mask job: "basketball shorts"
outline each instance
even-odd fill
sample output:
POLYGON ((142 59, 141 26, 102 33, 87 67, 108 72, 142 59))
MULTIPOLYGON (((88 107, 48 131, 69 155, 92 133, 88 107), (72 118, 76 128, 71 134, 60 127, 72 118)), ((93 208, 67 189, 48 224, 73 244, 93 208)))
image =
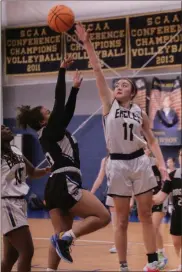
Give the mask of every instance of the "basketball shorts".
POLYGON ((106 198, 106 203, 105 204, 109 207, 114 207, 114 202, 112 197, 108 196, 106 198))
POLYGON ((170 233, 171 235, 178 236, 182 236, 182 211, 181 207, 177 210, 173 210, 171 218, 170 233))
POLYGON ((6 199, 2 199, 1 205, 2 211, 1 220, 2 218, 2 231, 3 235, 7 235, 10 232, 14 230, 24 226, 28 226, 27 215, 27 203, 25 199, 11 198, 4 198, 6 199))
POLYGON ((157 182, 152 169, 150 159, 145 154, 141 156, 130 160, 114 160, 108 159, 106 173, 108 181, 108 196, 114 196, 131 197, 133 192, 135 196, 142 194, 151 190, 157 186, 157 182))
POLYGON ((154 205, 152 208, 152 213, 156 212, 160 212, 167 213, 168 209, 168 197, 162 204, 158 205, 154 205))
POLYGON ((59 208, 63 213, 67 213, 80 199, 82 196, 82 184, 80 175, 76 173, 72 172, 64 172, 60 173, 57 173, 50 176, 46 185, 45 192, 45 200, 47 209, 50 210, 57 208, 59 208))

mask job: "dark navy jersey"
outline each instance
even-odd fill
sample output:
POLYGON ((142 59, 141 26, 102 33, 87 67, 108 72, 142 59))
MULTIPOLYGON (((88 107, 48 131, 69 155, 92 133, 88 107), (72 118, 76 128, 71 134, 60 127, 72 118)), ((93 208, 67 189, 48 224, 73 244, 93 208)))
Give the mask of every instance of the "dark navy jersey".
POLYGON ((75 108, 77 94, 79 89, 72 87, 70 95, 65 106, 66 89, 65 74, 65 69, 60 68, 56 87, 55 94, 55 100, 54 107, 49 119, 48 124, 39 131, 38 132, 39 140, 44 152, 46 157, 50 164, 52 168, 52 172, 61 168, 69 167, 73 167, 79 170, 80 168, 79 150, 76 140, 67 129, 67 127, 71 120, 73 116, 75 108))
POLYGON ((172 196, 173 206, 176 211, 178 211, 178 209, 181 213, 182 203, 182 172, 181 168, 179 168, 169 174, 171 181, 166 181, 163 186, 162 191, 168 194, 172 192, 172 196))

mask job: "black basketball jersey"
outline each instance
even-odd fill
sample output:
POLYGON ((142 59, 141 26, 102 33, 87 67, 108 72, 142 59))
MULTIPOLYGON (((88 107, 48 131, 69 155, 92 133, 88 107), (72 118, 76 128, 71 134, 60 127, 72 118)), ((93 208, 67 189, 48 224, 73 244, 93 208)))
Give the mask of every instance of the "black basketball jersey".
POLYGON ((72 118, 74 113, 76 102, 76 97, 79 89, 72 87, 70 95, 65 106, 66 89, 65 74, 65 69, 60 68, 56 87, 55 94, 55 101, 53 110, 51 114, 47 125, 41 129, 38 133, 39 140, 46 157, 50 164, 52 168, 52 172, 61 168, 74 167, 80 170, 80 165, 79 152, 78 145, 76 140, 67 129, 66 129, 72 118))
POLYGON ((67 131, 66 130, 64 136, 59 139, 61 140, 56 141, 52 141, 46 136, 46 132, 44 135, 44 127, 41 134, 40 132, 40 136, 39 140, 44 152, 47 159, 52 168, 53 172, 58 169, 65 167, 69 167, 71 166, 80 169, 80 165, 79 152, 78 145, 76 139, 67 131))
POLYGON ((171 181, 166 181, 163 186, 162 191, 168 194, 171 192, 172 192, 172 196, 173 206, 175 210, 181 212, 182 206, 182 172, 181 168, 179 168, 169 174, 171 179, 171 181))

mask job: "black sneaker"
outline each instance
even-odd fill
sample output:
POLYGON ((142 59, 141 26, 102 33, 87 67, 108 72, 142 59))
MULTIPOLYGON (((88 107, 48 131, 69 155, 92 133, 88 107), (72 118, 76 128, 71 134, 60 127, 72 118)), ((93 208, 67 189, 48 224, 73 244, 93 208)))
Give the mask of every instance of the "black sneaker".
POLYGON ((70 248, 72 244, 73 240, 73 238, 69 236, 64 236, 63 238, 63 235, 61 239, 57 239, 56 242, 56 251, 59 257, 63 259, 64 260, 69 263, 73 263, 73 260, 70 254, 70 248))

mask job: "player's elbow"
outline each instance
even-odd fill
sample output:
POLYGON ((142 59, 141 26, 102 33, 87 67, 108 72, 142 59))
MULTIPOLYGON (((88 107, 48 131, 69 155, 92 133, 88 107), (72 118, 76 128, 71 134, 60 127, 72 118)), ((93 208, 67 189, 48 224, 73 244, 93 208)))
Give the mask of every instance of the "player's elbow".
POLYGON ((149 146, 151 147, 155 146, 157 142, 154 136, 153 135, 149 137, 148 137, 147 141, 149 146))
POLYGON ((94 71, 96 75, 101 72, 101 67, 99 63, 100 62, 96 62, 92 64, 93 71, 94 71))

